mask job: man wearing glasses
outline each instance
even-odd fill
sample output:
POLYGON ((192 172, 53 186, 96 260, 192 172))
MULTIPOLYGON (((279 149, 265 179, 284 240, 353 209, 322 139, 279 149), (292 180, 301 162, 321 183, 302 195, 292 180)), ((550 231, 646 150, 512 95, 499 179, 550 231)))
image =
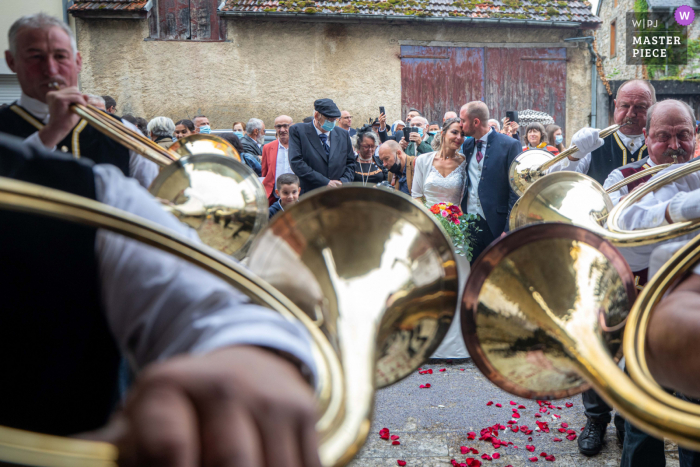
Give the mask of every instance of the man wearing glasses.
POLYGON ((277 178, 282 175, 288 173, 293 173, 290 164, 288 155, 289 143, 289 129, 293 122, 292 118, 286 115, 281 115, 276 118, 274 122, 274 127, 276 132, 277 140, 263 146, 262 155, 262 167, 261 172, 263 179, 263 185, 265 188, 270 206, 276 202, 277 198, 275 192, 277 178))
POLYGON ((350 137, 354 136, 358 132, 352 128, 352 121, 353 117, 349 111, 345 110, 341 112, 341 116, 338 121, 338 126, 339 126, 348 132, 350 137))

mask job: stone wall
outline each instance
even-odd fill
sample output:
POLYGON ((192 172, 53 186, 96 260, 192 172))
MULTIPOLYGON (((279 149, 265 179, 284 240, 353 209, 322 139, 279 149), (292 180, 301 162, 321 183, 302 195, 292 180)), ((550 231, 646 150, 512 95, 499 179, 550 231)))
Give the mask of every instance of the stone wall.
MULTIPOLYGON (((532 28, 489 28, 450 24, 329 23, 256 20, 237 18, 228 20, 228 40, 224 42, 154 41, 144 39, 148 34, 146 21, 130 20, 77 20, 77 35, 83 59, 81 86, 85 92, 111 95, 118 100, 118 111, 151 118, 158 115, 169 116, 175 120, 201 113, 208 115, 214 128, 231 128, 232 121, 246 121, 253 116, 262 118, 270 129, 275 116, 286 112, 297 122, 312 114, 314 99, 331 96, 340 107, 354 113, 354 127, 377 115, 379 105, 385 106, 390 122, 400 117, 401 91, 400 40, 494 43, 560 43, 565 38, 582 34, 574 29, 532 28)), ((588 124, 590 112, 590 72, 589 53, 583 44, 567 50, 567 137, 588 124)))

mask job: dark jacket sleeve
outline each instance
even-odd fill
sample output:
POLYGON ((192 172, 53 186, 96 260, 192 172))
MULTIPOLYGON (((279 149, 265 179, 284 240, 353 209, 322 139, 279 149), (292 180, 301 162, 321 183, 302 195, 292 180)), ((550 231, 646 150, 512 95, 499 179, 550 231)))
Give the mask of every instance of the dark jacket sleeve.
POLYGON ((340 179, 341 182, 345 183, 352 182, 354 179, 355 155, 353 149, 351 140, 348 134, 346 134, 347 142, 347 152, 345 155, 346 159, 344 172, 340 179))
POLYGON ((428 141, 424 141, 418 146, 417 150, 417 154, 416 155, 432 152, 434 151, 431 145, 426 142, 428 141))
POLYGON ((383 131, 379 130, 378 133, 381 143, 383 143, 387 141, 388 139, 388 135, 386 130, 383 131))
POLYGON ((303 181, 305 185, 310 187, 327 186, 330 180, 326 177, 315 171, 303 160, 302 152, 300 131, 303 131, 303 124, 298 124, 290 127, 289 155, 290 165, 294 173, 303 181))

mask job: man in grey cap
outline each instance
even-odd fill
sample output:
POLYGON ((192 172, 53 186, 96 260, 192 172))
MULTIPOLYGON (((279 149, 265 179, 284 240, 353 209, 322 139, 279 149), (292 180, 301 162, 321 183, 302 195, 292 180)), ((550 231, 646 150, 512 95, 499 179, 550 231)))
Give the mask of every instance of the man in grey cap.
POLYGON ((291 167, 294 173, 300 178, 302 193, 306 193, 314 189, 325 186, 339 186, 344 182, 352 182, 355 160, 351 140, 348 132, 336 126, 336 120, 341 116, 341 112, 331 99, 319 99, 314 102, 315 109, 312 122, 295 124, 289 130, 289 158, 291 167))

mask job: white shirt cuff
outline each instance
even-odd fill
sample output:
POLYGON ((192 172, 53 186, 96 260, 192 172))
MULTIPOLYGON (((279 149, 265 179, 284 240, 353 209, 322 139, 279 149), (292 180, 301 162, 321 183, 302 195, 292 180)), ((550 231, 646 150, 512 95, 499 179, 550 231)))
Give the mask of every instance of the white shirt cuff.
POLYGON ((57 146, 54 146, 51 148, 46 147, 39 137, 39 131, 35 132, 24 140, 24 144, 30 145, 40 149, 54 151, 56 150, 57 146))

